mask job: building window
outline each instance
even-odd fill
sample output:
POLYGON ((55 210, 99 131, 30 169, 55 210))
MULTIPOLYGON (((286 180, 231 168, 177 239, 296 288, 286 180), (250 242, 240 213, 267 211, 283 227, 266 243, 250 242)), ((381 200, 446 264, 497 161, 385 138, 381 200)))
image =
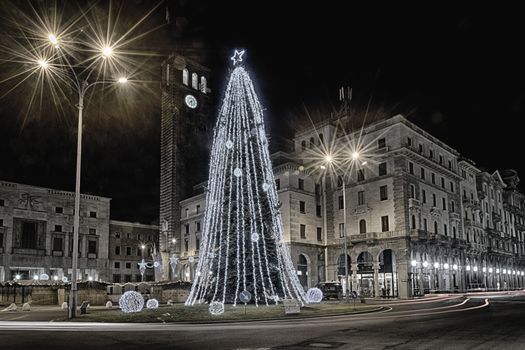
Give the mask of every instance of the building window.
POLYGON ((115 234, 115 238, 120 239, 121 235, 122 234, 118 231, 115 231, 114 236, 115 234))
POLYGON ((35 222, 31 222, 23 221, 22 223, 21 246, 21 248, 30 249, 36 249, 37 247, 37 223, 35 222))
POLYGON ((196 205, 196 214, 199 214, 200 212, 200 205, 196 205))
POLYGON ((340 175, 338 175, 337 180, 337 186, 340 187, 343 185, 343 177, 340 175))
POLYGON ((302 224, 300 224, 300 237, 303 239, 307 238, 306 237, 306 225, 302 224))
POLYGON ((3 227, 3 219, 0 219, 0 227, 3 227))
POLYGON ((117 274, 114 274, 113 277, 113 283, 121 283, 121 275, 117 274))
POLYGON ((196 223, 196 231, 199 232, 201 231, 201 223, 202 222, 198 221, 196 223))
POLYGON ((90 240, 89 242, 88 240, 88 254, 97 254, 97 242, 95 241, 90 240))
POLYGON ((364 173, 364 169, 358 169, 357 174, 357 181, 364 181, 365 179, 364 173))
POLYGON ((132 254, 132 248, 130 247, 126 247, 126 254, 127 256, 131 256, 132 254))
POLYGON ((276 189, 276 190, 280 190, 280 179, 275 179, 276 189))
POLYGON ((448 162, 448 168, 451 169, 452 169, 452 162, 450 159, 448 162))
POLYGON ((424 227, 423 225, 425 231, 428 231, 428 227, 427 220, 426 217, 423 221, 424 225, 424 227))
POLYGON ((431 148, 429 151, 429 158, 432 159, 434 158, 433 150, 431 148))
POLYGON ((453 192, 454 192, 454 183, 452 182, 450 182, 450 191, 453 192))
POLYGON ((206 94, 207 92, 207 79, 203 76, 201 76, 201 78, 200 89, 203 94, 206 94))
POLYGON ((306 141, 303 140, 301 143, 301 150, 304 151, 306 150, 306 141))
POLYGON ((425 170, 426 169, 422 168, 420 170, 420 175, 421 179, 423 179, 424 181, 425 177, 425 170))
POLYGON ((185 234, 189 234, 190 229, 190 225, 189 224, 185 224, 185 234))
POLYGON ((385 186, 380 186, 380 199, 381 201, 386 200, 388 199, 387 186, 388 185, 383 185, 385 186))
POLYGON ((381 219, 382 232, 386 232, 389 231, 389 223, 388 216, 382 216, 381 219))
POLYGON ((124 275, 124 279, 125 283, 129 283, 132 282, 132 276, 128 274, 126 275, 124 275))
POLYGON ((380 163, 378 168, 379 176, 382 176, 387 174, 387 163, 385 162, 381 163, 380 163))
POLYGON ((344 203, 343 196, 339 196, 338 199, 339 210, 345 209, 344 208, 344 203))
POLYGON ((55 207, 55 213, 63 213, 63 207, 55 207))
POLYGON ((187 86, 189 83, 189 73, 188 69, 184 68, 182 72, 182 78, 183 84, 187 86))
POLYGON ((315 185, 315 194, 317 195, 321 195, 321 185, 317 183, 315 185))
POLYGON ((317 241, 321 242, 322 240, 322 229, 321 227, 317 227, 317 241))
POLYGON ((385 138, 381 138, 377 140, 378 144, 377 142, 378 148, 379 149, 381 149, 386 147, 386 140, 385 138))
POLYGON ((365 204, 364 191, 359 191, 358 194, 358 205, 363 205, 365 204))
POLYGON ((304 213, 302 214, 306 213, 305 208, 305 202, 303 201, 301 201, 299 202, 300 206, 300 213, 304 213))
POLYGON ((322 217, 322 210, 321 205, 316 205, 316 216, 318 217, 322 217))
POLYGON ((192 88, 193 88, 197 90, 198 88, 198 77, 197 73, 192 73, 192 88))
POLYGON ((94 218, 98 217, 97 216, 97 213, 94 211, 90 211, 89 213, 89 217, 94 218))
POLYGON ((446 224, 444 224, 444 235, 447 236, 448 236, 448 229, 446 224))
POLYGON ((120 255, 120 253, 121 249, 120 249, 121 247, 120 246, 116 246, 115 249, 115 255, 120 255))
POLYGON ((423 188, 422 191, 422 201, 424 205, 426 202, 426 192, 423 188))
POLYGON ((437 207, 437 199, 435 194, 432 194, 433 202, 433 207, 437 207))
POLYGON ((456 227, 454 225, 453 227, 453 238, 456 239, 457 237, 456 227))
POLYGON ((441 178, 441 187, 444 188, 445 188, 445 180, 442 176, 441 178))
POLYGON ((189 248, 189 241, 186 237, 184 244, 185 244, 185 251, 188 252, 189 248))
POLYGON ((415 199, 415 186, 412 184, 410 184, 409 189, 409 198, 414 199, 415 199))
POLYGON ((309 146, 310 149, 313 149, 315 145, 315 140, 312 136, 310 139, 309 146))
POLYGON ((4 199, 0 199, 0 206, 3 206, 1 207, 5 206, 5 200, 4 199))
POLYGON ((431 178, 432 184, 436 185, 435 184, 435 174, 433 173, 431 174, 431 178))
POLYGON ((437 234, 438 234, 438 224, 435 220, 434 222, 434 233, 437 234))
POLYGON ((114 262, 114 267, 115 269, 119 269, 120 267, 120 262, 114 262))
POLYGON ((362 218, 359 222, 359 232, 362 233, 366 233, 366 221, 363 219, 362 218))
POLYGON ((409 167, 409 174, 414 175, 414 164, 411 162, 408 163, 409 167))
POLYGON ((344 223, 340 223, 339 226, 339 237, 341 238, 345 237, 344 223))
POLYGON ((412 229, 416 229, 416 219, 415 215, 412 215, 411 218, 411 227, 412 229))
POLYGON ((125 264, 125 268, 127 269, 131 269, 131 263, 130 262, 126 262, 125 264))
POLYGON ((304 179, 298 179, 298 187, 300 190, 304 190, 304 179))
POLYGON ((423 145, 421 144, 419 144, 418 150, 419 148, 419 153, 423 153, 423 145))
POLYGON ((56 232, 62 232, 62 225, 55 225, 54 230, 56 232))
POLYGON ((445 210, 447 209, 446 204, 446 198, 442 198, 442 209, 445 210))
POLYGON ((96 235, 96 229, 94 228, 89 228, 89 234, 92 235, 96 235))
POLYGON ((59 237, 54 237, 53 242, 53 251, 63 251, 63 238, 59 237))
POLYGON ((451 201, 450 207, 450 211, 453 212, 455 212, 455 202, 453 201, 451 201))
POLYGON ((196 249, 198 250, 200 247, 200 241, 199 237, 196 236, 196 240, 195 238, 196 244, 196 249))
POLYGON ((185 208, 185 217, 189 217, 189 208, 185 208))
POLYGON ((407 137, 407 146, 411 147, 412 145, 412 139, 411 137, 407 137))
POLYGON ((442 164, 443 162, 443 156, 441 155, 439 155, 439 164, 442 164))

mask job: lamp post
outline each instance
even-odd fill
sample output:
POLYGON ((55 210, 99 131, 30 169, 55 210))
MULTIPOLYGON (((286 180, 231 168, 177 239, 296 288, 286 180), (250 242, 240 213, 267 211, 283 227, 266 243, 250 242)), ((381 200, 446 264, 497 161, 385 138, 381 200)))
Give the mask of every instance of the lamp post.
MULTIPOLYGON (((76 90, 78 95, 78 102, 76 106, 78 111, 77 143, 76 166, 75 197, 74 222, 73 227, 72 282, 70 292, 68 318, 76 318, 77 283, 78 277, 77 273, 78 267, 78 250, 80 206, 80 192, 81 170, 82 137, 82 133, 84 102, 84 98, 88 90, 92 87, 98 84, 104 84, 113 83, 113 81, 96 81, 89 83, 87 78, 83 80, 79 79, 73 66, 69 63, 69 59, 64 56, 65 61, 72 74, 70 78, 72 84, 76 90)), ((104 46, 100 51, 101 59, 110 59, 113 53, 113 49, 109 46, 104 46)), ((59 41, 56 35, 49 33, 48 38, 50 43, 57 49, 59 49, 59 41)), ((45 70, 50 68, 50 64, 47 60, 41 59, 37 61, 41 69, 45 70)), ((116 81, 120 84, 124 84, 128 81, 126 77, 121 77, 116 81)))

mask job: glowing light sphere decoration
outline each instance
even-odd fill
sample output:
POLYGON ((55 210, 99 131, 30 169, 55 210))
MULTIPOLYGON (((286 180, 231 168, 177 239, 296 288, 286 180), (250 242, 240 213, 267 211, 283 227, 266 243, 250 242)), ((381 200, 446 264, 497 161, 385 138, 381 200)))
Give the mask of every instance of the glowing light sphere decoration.
POLYGON ((214 130, 210 162, 206 203, 204 214, 199 259, 193 284, 186 305, 205 302, 210 304, 210 312, 220 305, 239 303, 239 293, 246 290, 252 293, 255 304, 275 304, 283 298, 297 299, 303 305, 306 301, 306 295, 300 283, 286 244, 282 244, 284 231, 277 191, 270 158, 264 123, 263 110, 249 74, 242 65, 244 52, 237 49, 232 59, 234 67, 230 75, 214 130))
POLYGON ((323 294, 321 290, 318 288, 309 288, 306 294, 306 298, 309 303, 319 303, 321 302, 323 298, 323 294))
POLYGON ((127 291, 120 297, 119 302, 119 306, 122 311, 126 313, 132 313, 139 312, 143 309, 144 305, 144 300, 141 294, 137 292, 133 291, 127 291))
POLYGON ((159 302, 155 299, 149 299, 146 304, 146 308, 149 309, 157 309, 159 306, 159 302))
POLYGON ((217 301, 215 301, 211 303, 210 302, 209 309, 210 314, 214 315, 215 316, 220 315, 224 313, 224 303, 217 301))

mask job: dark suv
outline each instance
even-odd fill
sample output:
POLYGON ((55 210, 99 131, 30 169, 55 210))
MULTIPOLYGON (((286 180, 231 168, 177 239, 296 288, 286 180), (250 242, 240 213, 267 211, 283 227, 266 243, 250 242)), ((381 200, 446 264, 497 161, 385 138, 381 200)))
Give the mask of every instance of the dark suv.
POLYGON ((335 299, 341 299, 343 295, 343 291, 341 283, 335 282, 323 282, 319 283, 318 287, 323 293, 323 299, 329 300, 330 298, 335 299))

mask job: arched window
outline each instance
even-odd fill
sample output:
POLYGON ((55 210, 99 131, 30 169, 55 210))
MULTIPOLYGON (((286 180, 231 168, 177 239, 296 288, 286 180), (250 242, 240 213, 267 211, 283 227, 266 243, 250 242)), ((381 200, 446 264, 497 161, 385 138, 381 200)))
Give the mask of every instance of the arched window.
POLYGON ((306 150, 306 141, 302 141, 301 146, 301 150, 304 151, 306 150))
POLYGON ((198 75, 196 73, 192 73, 192 88, 197 89, 198 89, 198 75))
POLYGON ((315 140, 312 136, 310 139, 310 144, 309 146, 311 150, 314 146, 315 144, 315 140))
POLYGON ((416 229, 416 219, 415 215, 412 215, 411 220, 411 227, 412 229, 416 229))
POLYGON ((184 85, 188 85, 189 83, 189 73, 188 69, 184 68, 182 72, 183 76, 182 74, 182 80, 184 85))
POLYGON ((201 92, 205 94, 206 94, 207 90, 207 79, 203 76, 201 76, 200 87, 201 92))
POLYGON ((366 233, 366 221, 363 219, 359 221, 359 232, 362 233, 366 233))
POLYGON ((435 220, 434 223, 434 233, 436 233, 437 235, 438 231, 438 224, 435 220))
POLYGON ((307 274, 308 268, 308 263, 307 259, 304 254, 299 254, 297 268, 297 272, 299 279, 300 282, 303 287, 308 288, 308 272, 307 274))

